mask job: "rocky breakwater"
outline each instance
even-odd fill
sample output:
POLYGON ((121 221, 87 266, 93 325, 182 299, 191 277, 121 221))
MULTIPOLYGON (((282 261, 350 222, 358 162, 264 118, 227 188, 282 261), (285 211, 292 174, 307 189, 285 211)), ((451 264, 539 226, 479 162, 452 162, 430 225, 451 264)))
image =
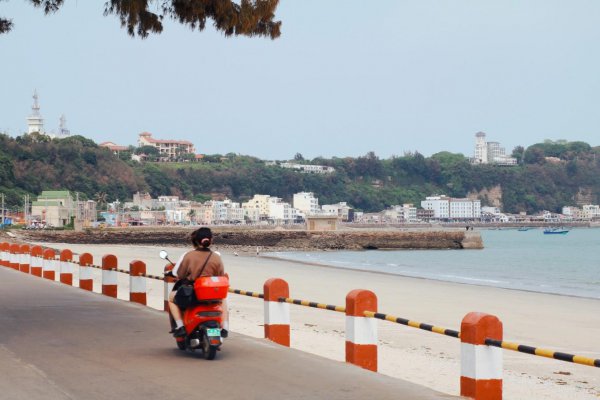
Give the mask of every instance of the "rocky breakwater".
MULTIPOLYGON (((261 247, 262 251, 293 250, 349 250, 372 249, 482 249, 483 244, 479 233, 454 230, 424 230, 420 231, 372 230, 321 232, 312 232, 297 230, 260 230, 213 228, 215 245, 219 247, 261 247)), ((189 236, 192 229, 124 229, 89 230, 81 232, 67 231, 21 231, 19 235, 21 239, 30 242, 51 242, 74 243, 105 244, 189 245, 189 236)))

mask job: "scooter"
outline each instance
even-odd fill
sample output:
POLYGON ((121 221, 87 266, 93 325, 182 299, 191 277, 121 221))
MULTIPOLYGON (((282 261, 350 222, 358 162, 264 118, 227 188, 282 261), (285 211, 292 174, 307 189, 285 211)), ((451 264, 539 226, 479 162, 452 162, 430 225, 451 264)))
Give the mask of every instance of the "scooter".
MULTIPOLYGON (((183 321, 186 333, 185 337, 175 337, 176 343, 180 350, 201 350, 205 359, 210 360, 214 359, 222 344, 222 321, 223 307, 221 301, 227 297, 229 285, 228 276, 214 276, 210 277, 200 277, 194 281, 194 290, 197 299, 197 303, 183 311, 183 321)), ((175 264, 169 259, 167 251, 163 250, 159 254, 162 259, 167 260, 170 264, 165 267, 165 276, 173 277, 172 270, 175 264)), ((169 318, 172 330, 177 326, 169 310, 169 318)))

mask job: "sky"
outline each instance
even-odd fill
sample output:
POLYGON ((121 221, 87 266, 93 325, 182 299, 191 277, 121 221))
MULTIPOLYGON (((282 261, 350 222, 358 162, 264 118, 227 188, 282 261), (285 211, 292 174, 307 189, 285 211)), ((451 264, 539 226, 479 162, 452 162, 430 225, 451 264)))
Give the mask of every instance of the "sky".
POLYGON ((65 114, 69 131, 100 142, 111 141, 121 145, 135 145, 139 132, 151 132, 155 138, 188 140, 194 143, 198 154, 237 153, 268 159, 289 159, 299 152, 306 158, 359 156, 373 150, 381 159, 416 151, 428 156, 443 150, 473 156, 476 131, 486 132, 488 141, 499 141, 509 154, 516 145, 528 146, 546 140, 584 141, 594 146, 600 145, 600 2, 596 0, 377 0, 281 0, 276 15, 283 22, 280 39, 225 37, 211 27, 199 33, 169 20, 162 34, 143 39, 129 37, 116 16, 103 16, 104 1, 66 0, 60 12, 47 16, 24 0, 0 1, 0 16, 13 18, 14 30, 0 37, 0 131, 16 137, 27 130, 26 119, 31 112, 33 91, 37 90, 46 131, 58 131, 60 115, 65 114))

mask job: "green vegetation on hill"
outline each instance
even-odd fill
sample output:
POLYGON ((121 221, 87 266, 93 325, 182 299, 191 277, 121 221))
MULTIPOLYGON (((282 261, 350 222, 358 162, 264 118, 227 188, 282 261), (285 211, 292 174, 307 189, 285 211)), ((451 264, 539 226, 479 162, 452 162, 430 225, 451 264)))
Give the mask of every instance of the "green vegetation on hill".
POLYGON ((530 213, 542 210, 559 211, 562 206, 575 204, 577 199, 586 199, 597 204, 600 197, 600 147, 593 148, 584 142, 549 141, 532 145, 527 148, 517 147, 512 154, 522 162, 517 166, 471 165, 464 155, 442 152, 426 157, 418 153, 381 160, 372 151, 361 157, 304 160, 300 154, 295 155, 296 162, 332 166, 337 172, 330 174, 307 174, 275 166, 268 166, 257 158, 232 154, 205 156, 201 163, 140 163, 122 160, 107 150, 80 136, 59 140, 33 134, 14 138, 0 134, 0 192, 7 194, 7 204, 14 207, 22 203, 22 195, 28 193, 34 196, 47 189, 67 189, 79 193, 84 198, 94 199, 97 193, 105 193, 109 201, 130 199, 135 191, 147 191, 154 195, 175 195, 200 201, 226 197, 242 202, 257 194, 269 194, 290 201, 295 192, 310 191, 317 195, 321 205, 343 201, 360 210, 378 211, 394 204, 411 203, 418 205, 425 196, 436 194, 462 197, 476 192, 486 206, 494 203, 489 190, 500 187, 502 209, 508 212, 526 211, 530 213))

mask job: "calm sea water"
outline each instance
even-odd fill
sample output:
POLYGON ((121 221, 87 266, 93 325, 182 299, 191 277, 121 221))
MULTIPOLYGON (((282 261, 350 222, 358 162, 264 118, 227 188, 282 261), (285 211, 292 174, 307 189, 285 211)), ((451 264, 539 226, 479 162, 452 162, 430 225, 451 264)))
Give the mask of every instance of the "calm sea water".
POLYGON ((544 235, 541 229, 522 231, 511 229, 481 231, 485 248, 481 250, 410 250, 386 251, 286 252, 271 253, 276 257, 333 266, 341 268, 375 271, 407 276, 463 283, 593 298, 600 298, 600 229, 580 229, 571 229, 567 235, 544 235))

